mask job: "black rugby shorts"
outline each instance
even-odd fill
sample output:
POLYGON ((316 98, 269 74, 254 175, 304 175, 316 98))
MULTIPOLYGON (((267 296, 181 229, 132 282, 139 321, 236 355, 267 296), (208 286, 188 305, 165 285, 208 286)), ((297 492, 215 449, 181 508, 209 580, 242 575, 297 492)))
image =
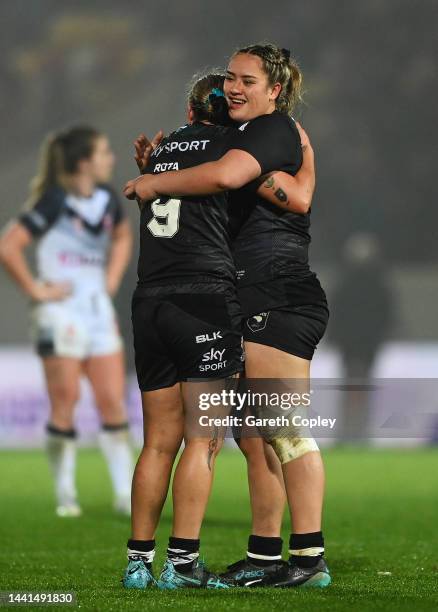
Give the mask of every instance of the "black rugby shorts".
POLYGON ((197 285, 186 285, 161 288, 137 288, 132 299, 132 321, 133 327, 136 370, 140 391, 149 391, 172 386, 176 383, 191 380, 210 380, 226 378, 243 370, 244 360, 242 345, 242 313, 234 291, 230 289, 221 289, 202 292, 197 285))
POLYGON ((261 312, 246 319, 243 328, 243 335, 244 341, 252 342, 274 347, 285 352, 308 360, 312 359, 314 352, 326 329, 329 316, 329 312, 326 303, 322 302, 318 304, 296 306, 288 305, 261 312))

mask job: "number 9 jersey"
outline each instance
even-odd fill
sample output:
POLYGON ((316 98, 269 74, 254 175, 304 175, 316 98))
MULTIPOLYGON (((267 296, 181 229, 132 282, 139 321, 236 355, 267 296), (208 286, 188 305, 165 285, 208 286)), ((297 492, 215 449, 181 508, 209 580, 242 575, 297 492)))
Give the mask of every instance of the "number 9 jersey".
MULTIPOLYGON (((205 196, 189 196, 182 198, 161 198, 145 204, 142 209, 140 223, 140 253, 138 267, 139 287, 150 286, 162 286, 195 280, 202 283, 224 281, 235 285, 235 268, 231 252, 228 211, 228 193, 205 196)), ((156 148, 144 173, 159 173, 164 171, 179 170, 218 160, 228 150, 234 130, 225 127, 195 123, 183 127, 171 134, 156 148)))
MULTIPOLYGON (((157 199, 142 206, 140 222, 140 250, 138 268, 138 285, 132 300, 132 318, 137 378, 142 392, 168 387, 183 381, 224 379, 243 370, 242 329, 242 313, 236 294, 235 267, 231 252, 228 206, 228 193, 214 195, 157 199)), ((162 141, 153 154, 144 173, 155 173, 173 170, 180 170, 218 159, 228 150, 233 130, 224 127, 195 123, 181 128, 162 141)))

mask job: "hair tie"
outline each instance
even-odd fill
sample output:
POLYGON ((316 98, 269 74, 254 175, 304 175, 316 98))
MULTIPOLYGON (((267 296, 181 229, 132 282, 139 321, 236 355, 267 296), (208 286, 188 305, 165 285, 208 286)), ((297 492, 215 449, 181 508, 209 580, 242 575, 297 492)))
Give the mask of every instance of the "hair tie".
POLYGON ((289 60, 291 56, 291 54, 290 50, 286 48, 282 48, 281 51, 283 55, 286 60, 289 60))
POLYGON ((215 105, 219 104, 220 99, 221 100, 225 101, 225 96, 222 90, 218 88, 213 88, 207 99, 206 104, 215 105))

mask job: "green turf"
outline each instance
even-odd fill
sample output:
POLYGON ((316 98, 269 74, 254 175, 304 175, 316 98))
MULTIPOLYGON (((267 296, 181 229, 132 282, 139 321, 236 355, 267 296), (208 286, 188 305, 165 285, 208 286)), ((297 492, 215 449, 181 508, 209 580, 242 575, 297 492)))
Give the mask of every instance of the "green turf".
MULTIPOLYGON (((333 585, 322 591, 257 589, 252 590, 160 592, 155 590, 142 592, 124 591, 119 582, 125 563, 126 541, 129 534, 129 521, 115 516, 111 510, 111 493, 103 459, 95 450, 80 451, 78 484, 84 516, 78 519, 59 519, 53 515, 53 497, 46 460, 41 452, 0 452, 0 590, 56 591, 71 590, 76 591, 78 604, 82 610, 158 610, 162 609, 213 610, 286 610, 290 611, 349 610, 438 610, 438 485, 438 451, 432 449, 405 451, 341 449, 325 452, 328 485, 325 518, 326 555, 333 575, 333 585)), ((243 556, 248 535, 249 521, 245 466, 238 452, 224 451, 218 460, 216 481, 202 533, 202 552, 212 569, 219 570, 243 556)), ((155 566, 160 567, 170 528, 170 508, 167 504, 157 538, 159 547, 155 566)), ((285 524, 283 536, 287 542, 289 527, 285 524)))

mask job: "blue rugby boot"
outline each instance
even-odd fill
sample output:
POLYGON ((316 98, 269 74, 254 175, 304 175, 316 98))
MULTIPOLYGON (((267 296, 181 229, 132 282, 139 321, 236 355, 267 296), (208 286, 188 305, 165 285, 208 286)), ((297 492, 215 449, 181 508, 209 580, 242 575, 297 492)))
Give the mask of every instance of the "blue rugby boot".
POLYGON ((286 577, 275 582, 272 586, 277 588, 304 587, 324 588, 330 585, 331 581, 330 573, 324 558, 321 558, 315 567, 307 568, 300 567, 290 562, 288 572, 286 577))
POLYGON ((230 588, 231 585, 217 575, 207 570, 203 562, 198 560, 194 564, 192 568, 189 572, 179 572, 175 569, 175 565, 168 559, 167 559, 157 583, 158 587, 163 590, 171 590, 183 588, 196 588, 219 589, 230 588))
POLYGON ((153 576, 151 566, 148 564, 140 556, 138 557, 129 559, 128 565, 123 578, 122 581, 124 587, 130 589, 145 589, 151 585, 155 584, 156 582, 153 576))

